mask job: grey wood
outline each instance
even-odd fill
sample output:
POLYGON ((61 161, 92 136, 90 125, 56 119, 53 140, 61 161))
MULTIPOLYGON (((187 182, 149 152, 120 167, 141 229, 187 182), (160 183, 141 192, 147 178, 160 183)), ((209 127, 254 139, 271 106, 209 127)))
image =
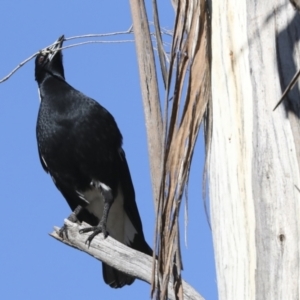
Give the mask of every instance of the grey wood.
MULTIPOLYGON (((132 249, 108 236, 105 240, 102 234, 96 235, 89 248, 85 243, 85 242, 90 233, 80 234, 78 230, 89 225, 84 223, 80 226, 66 219, 65 223, 68 227, 68 240, 60 238, 57 233, 59 228, 55 226, 55 230, 50 235, 61 242, 84 252, 105 263, 146 282, 151 283, 152 262, 152 258, 142 253, 132 249)), ((183 283, 184 291, 184 299, 189 300, 204 300, 193 287, 192 287, 185 282, 183 283)), ((175 299, 174 292, 173 293, 172 283, 170 283, 168 298, 172 300, 175 299)), ((150 287, 149 289, 149 296, 150 294, 150 287)))

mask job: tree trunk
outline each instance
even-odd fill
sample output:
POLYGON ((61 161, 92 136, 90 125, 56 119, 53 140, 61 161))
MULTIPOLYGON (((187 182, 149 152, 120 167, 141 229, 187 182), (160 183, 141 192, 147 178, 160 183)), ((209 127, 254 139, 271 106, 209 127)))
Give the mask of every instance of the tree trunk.
POLYGON ((233 0, 231 1, 212 1, 212 139, 208 164, 209 176, 212 228, 214 243, 219 295, 219 299, 299 299, 299 272, 300 194, 296 187, 300 187, 299 176, 299 160, 300 156, 299 103, 300 98, 298 85, 289 94, 283 105, 279 106, 274 113, 273 110, 283 91, 299 67, 299 47, 296 43, 300 37, 300 17, 288 0, 267 1, 233 0))

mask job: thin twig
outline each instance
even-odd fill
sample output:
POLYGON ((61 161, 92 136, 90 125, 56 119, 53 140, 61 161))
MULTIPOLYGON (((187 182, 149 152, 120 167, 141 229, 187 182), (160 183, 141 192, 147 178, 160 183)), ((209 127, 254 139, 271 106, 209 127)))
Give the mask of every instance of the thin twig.
POLYGON ((133 40, 119 40, 115 41, 89 41, 73 44, 66 46, 62 47, 56 50, 62 50, 74 47, 83 45, 87 44, 98 43, 121 43, 136 42, 133 40))
MULTIPOLYGON (((126 31, 122 31, 110 33, 98 34, 90 34, 75 36, 63 39, 67 41, 74 39, 82 38, 99 37, 105 37, 118 35, 125 34, 129 34, 133 33, 133 26, 131 25, 129 29, 126 31)), ((0 84, 4 82, 10 78, 15 72, 28 62, 35 57, 42 51, 48 51, 46 50, 54 44, 52 44, 35 53, 28 58, 23 61, 16 67, 7 75, 0 80, 0 84)), ((61 50, 87 44, 96 43, 123 43, 134 42, 134 40, 119 40, 115 41, 88 41, 65 46, 57 50, 61 50)), ((166 30, 166 29, 162 29, 161 33, 167 35, 173 35, 166 30)), ((155 34, 152 35, 155 36, 155 34)))
POLYGON ((82 38, 99 37, 115 36, 116 35, 129 34, 133 33, 133 26, 131 25, 129 29, 126 31, 122 31, 110 33, 98 34, 90 34, 75 36, 67 38, 65 38, 65 41, 68 41, 74 39, 82 38))
MULTIPOLYGON (((168 29, 164 27, 160 27, 160 30, 161 34, 168 35, 172 37, 173 37, 173 31, 172 29, 168 29)), ((149 24, 154 26, 154 22, 152 21, 150 21, 149 24)))
MULTIPOLYGON (((52 44, 35 53, 28 58, 23 61, 16 67, 7 75, 0 80, 0 84, 7 80, 19 69, 28 62, 35 57, 42 51, 47 51, 48 48, 54 44, 52 44)), ((96 43, 123 43, 134 42, 134 40, 120 40, 116 41, 88 41, 80 43, 73 44, 57 49, 60 50, 61 50, 74 47, 83 45, 87 44, 96 43)))
POLYGON ((285 97, 292 88, 293 88, 297 81, 300 75, 300 69, 294 76, 287 87, 282 95, 282 96, 279 101, 274 108, 273 111, 275 111, 278 106, 282 103, 285 97))
POLYGON ((19 69, 25 64, 35 57, 39 52, 36 52, 36 53, 32 55, 28 58, 22 62, 16 67, 6 76, 1 79, 0 82, 1 83, 7 80, 19 69))

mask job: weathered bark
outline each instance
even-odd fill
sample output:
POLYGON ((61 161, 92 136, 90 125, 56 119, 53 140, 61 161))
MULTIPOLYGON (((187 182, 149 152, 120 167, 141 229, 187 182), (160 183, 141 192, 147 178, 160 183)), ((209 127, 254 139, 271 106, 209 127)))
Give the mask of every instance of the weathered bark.
POLYGON ((161 112, 159 95, 154 56, 147 15, 144 0, 130 0, 130 5, 133 23, 133 28, 135 39, 136 50, 139 69, 140 80, 145 118, 145 122, 147 131, 148 147, 153 194, 154 194, 154 204, 156 205, 158 200, 162 169, 163 134, 163 128, 161 112))
MULTIPOLYGON (((103 262, 137 278, 146 282, 151 283, 152 257, 130 248, 109 237, 109 235, 105 240, 102 234, 97 235, 93 240, 89 248, 85 243, 90 233, 80 234, 78 230, 89 225, 83 223, 83 226, 79 226, 65 219, 65 223, 68 227, 68 240, 63 240, 57 235, 58 228, 53 232, 50 235, 56 239, 70 246, 87 253, 88 254, 103 262)), ((191 286, 184 282, 183 281, 184 291, 184 299, 191 300, 204 300, 191 286)), ((170 282, 168 298, 172 300, 176 298, 175 297, 172 287, 172 283, 170 282)))
POLYGON ((203 0, 183 1, 178 2, 174 30, 166 88, 166 99, 173 99, 165 106, 168 111, 169 121, 166 116, 163 123, 167 123, 164 164, 160 196, 157 215, 156 233, 157 241, 158 269, 162 278, 155 286, 161 290, 160 299, 166 299, 169 278, 173 277, 174 285, 178 299, 183 299, 181 280, 182 263, 179 239, 179 212, 184 191, 187 187, 194 148, 200 127, 208 102, 211 98, 210 63, 210 36, 209 32, 210 21, 206 2, 203 0))
POLYGON ((295 186, 300 186, 299 177, 300 139, 299 120, 299 87, 292 91, 283 105, 279 106, 275 112, 272 111, 283 91, 299 66, 299 51, 296 44, 300 37, 300 18, 288 0, 268 1, 232 0, 234 1, 212 1, 212 139, 209 164, 209 178, 212 228, 214 243, 219 295, 219 299, 299 299, 299 271, 300 253, 299 249, 300 207, 300 194, 295 186))

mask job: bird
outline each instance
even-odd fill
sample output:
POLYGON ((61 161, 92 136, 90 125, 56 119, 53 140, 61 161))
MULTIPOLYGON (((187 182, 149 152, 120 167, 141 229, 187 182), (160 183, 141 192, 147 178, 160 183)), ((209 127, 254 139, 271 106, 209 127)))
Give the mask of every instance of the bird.
MULTIPOLYGON (((122 146, 123 138, 114 118, 101 104, 72 87, 65 79, 63 63, 62 46, 65 39, 63 34, 49 47, 40 51, 37 55, 35 61, 35 80, 37 80, 40 103, 36 127, 36 133, 39 157, 42 167, 51 177, 55 185, 67 202, 71 210, 69 220, 75 223, 85 222, 91 226, 81 229, 79 233, 91 232, 86 242, 89 246, 96 234, 103 233, 104 237, 109 235, 120 242, 134 249, 152 256, 152 250, 145 239, 141 220, 135 199, 135 192, 125 154, 122 146)), ((103 263, 102 271, 104 282, 113 288, 119 288, 133 283, 135 278, 103 263)), ((63 238, 68 238, 67 229, 65 225, 59 230, 59 235, 63 238)))

